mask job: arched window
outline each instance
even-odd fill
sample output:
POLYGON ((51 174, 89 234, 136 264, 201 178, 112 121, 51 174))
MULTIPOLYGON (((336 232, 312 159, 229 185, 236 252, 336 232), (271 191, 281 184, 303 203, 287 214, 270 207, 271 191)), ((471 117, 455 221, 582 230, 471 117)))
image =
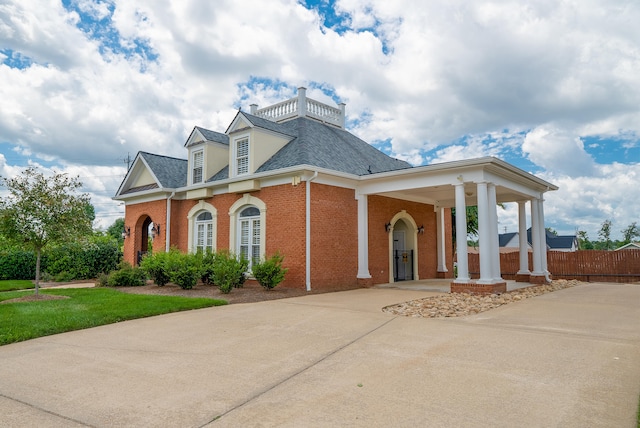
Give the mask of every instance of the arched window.
POLYGON ((238 218, 238 246, 240 255, 249 261, 249 270, 254 263, 259 262, 261 257, 261 229, 260 210, 254 206, 247 206, 240 211, 238 218))
POLYGON ((207 251, 213 251, 213 217, 211 213, 205 210, 197 215, 194 223, 195 227, 194 232, 195 250, 204 252, 207 251))

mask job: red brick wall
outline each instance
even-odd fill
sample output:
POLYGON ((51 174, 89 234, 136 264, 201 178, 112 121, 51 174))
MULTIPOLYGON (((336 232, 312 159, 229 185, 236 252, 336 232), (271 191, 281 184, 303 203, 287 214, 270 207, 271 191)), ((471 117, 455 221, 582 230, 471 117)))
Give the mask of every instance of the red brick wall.
POLYGON ((357 227, 357 203, 354 190, 324 185, 311 182, 311 273, 312 289, 331 289, 357 287, 357 252, 358 248, 357 227))
MULTIPOLYGON (((358 248, 357 225, 357 205, 354 190, 324 185, 311 182, 311 280, 313 289, 332 289, 356 287, 358 248)), ((278 251, 285 256, 284 266, 289 269, 282 287, 304 288, 306 276, 305 237, 305 182, 295 187, 289 184, 265 188, 250 194, 264 202, 267 206, 265 251, 268 257, 278 251)), ((374 283, 387 283, 389 276, 389 237, 383 226, 395 215, 403 209, 413 217, 418 226, 424 225, 426 233, 418 236, 419 270, 420 278, 435 278, 437 266, 436 243, 436 218, 433 206, 378 196, 369 196, 369 267, 374 283)), ((154 247, 161 250, 165 249, 166 217, 166 200, 126 206, 125 224, 131 228, 131 237, 125 240, 125 260, 134 263, 136 253, 141 247, 141 227, 147 216, 161 225, 161 232, 154 242, 154 247)), ((184 251, 188 251, 188 213, 198 201, 173 199, 171 203, 171 246, 184 251)), ((217 249, 229 249, 229 208, 243 196, 239 194, 223 194, 204 200, 217 209, 217 230, 216 243, 217 249)), ((445 215, 447 262, 450 278, 453 273, 452 265, 451 214, 447 208, 445 215)))
MULTIPOLYGON (((417 273, 421 279, 436 278, 437 264, 436 229, 436 214, 432 205, 423 204, 374 195, 368 196, 369 240, 369 268, 374 284, 385 283, 389 282, 389 233, 385 231, 385 224, 390 222, 395 215, 404 210, 413 218, 417 226, 424 226, 424 234, 418 235, 418 266, 417 273)), ((445 210, 445 230, 449 231, 446 236, 447 248, 447 264, 452 265, 451 228, 450 210, 445 210)))
MULTIPOLYGON (((266 205, 266 245, 264 251, 268 257, 278 252, 285 256, 284 265, 288 270, 285 280, 281 286, 301 288, 305 287, 305 188, 304 184, 295 187, 288 184, 265 188, 249 194, 263 201, 266 205)), ((238 200, 242 198, 242 194, 223 194, 214 196, 204 201, 215 207, 217 211, 217 225, 216 246, 218 250, 229 249, 230 218, 229 211, 232 205, 238 200)), ((188 251, 188 213, 198 201, 172 201, 172 219, 171 244, 183 251, 188 251)))

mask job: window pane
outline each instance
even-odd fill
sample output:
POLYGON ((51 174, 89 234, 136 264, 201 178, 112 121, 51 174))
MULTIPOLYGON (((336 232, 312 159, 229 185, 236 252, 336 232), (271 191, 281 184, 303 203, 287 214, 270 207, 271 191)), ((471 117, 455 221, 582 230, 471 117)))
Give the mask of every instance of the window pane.
POLYGON ((236 174, 245 174, 249 172, 249 143, 248 139, 245 139, 237 141, 236 152, 236 174))
POLYGON ((238 158, 237 161, 237 173, 240 174, 244 174, 248 173, 248 160, 247 156, 242 158, 238 158))
POLYGON ((252 264, 259 263, 260 259, 260 247, 258 246, 253 246, 252 249, 252 264))
POLYGON ((241 227, 240 244, 243 245, 248 245, 249 243, 249 226, 250 224, 248 220, 242 220, 241 223, 241 227))
POLYGON ((213 247, 213 228, 211 223, 210 223, 206 225, 207 227, 207 235, 206 244, 207 248, 212 249, 213 247))
POLYGON ((204 225, 202 224, 198 224, 197 227, 197 246, 200 247, 204 244, 204 225))
POLYGON ((237 156, 238 158, 246 156, 248 156, 249 152, 249 146, 248 139, 244 139, 237 142, 237 156))
POLYGON ((209 212, 203 212, 197 216, 196 220, 199 221, 212 220, 212 214, 209 212))
POLYGON ((240 217, 256 217, 260 215, 260 213, 259 209, 253 206, 251 206, 242 210, 240 214, 240 217))
POLYGON ((203 152, 202 151, 194 153, 193 158, 193 162, 192 183, 201 183, 203 180, 203 152))
POLYGON ((254 220, 253 234, 252 244, 255 245, 260 245, 260 220, 255 219, 257 220, 254 220))

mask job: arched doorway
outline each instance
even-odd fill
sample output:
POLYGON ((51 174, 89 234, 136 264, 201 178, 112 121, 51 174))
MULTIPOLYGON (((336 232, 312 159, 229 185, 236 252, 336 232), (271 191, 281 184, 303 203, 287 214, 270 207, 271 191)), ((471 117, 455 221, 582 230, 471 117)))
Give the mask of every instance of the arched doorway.
POLYGON ((144 256, 148 252, 153 248, 152 242, 155 237, 155 225, 150 216, 142 216, 138 221, 135 229, 136 231, 136 265, 138 265, 144 256))
POLYGON ((390 223, 391 227, 389 235, 389 282, 394 282, 415 280, 419 279, 417 265, 418 256, 417 251, 417 225, 411 216, 404 211, 402 211, 393 217, 390 223))

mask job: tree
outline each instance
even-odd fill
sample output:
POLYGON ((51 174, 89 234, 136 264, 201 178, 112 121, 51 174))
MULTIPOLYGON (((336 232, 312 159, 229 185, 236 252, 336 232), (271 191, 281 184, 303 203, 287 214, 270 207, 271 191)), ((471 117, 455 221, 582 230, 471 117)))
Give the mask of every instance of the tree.
POLYGON ((602 240, 604 245, 604 249, 609 250, 611 249, 611 233, 612 221, 608 219, 602 223, 601 228, 598 233, 598 235, 601 239, 602 240))
POLYGON ((593 249, 593 245, 589 240, 587 232, 583 230, 579 230, 577 233, 578 241, 578 247, 580 250, 584 250, 593 249))
MULTIPOLYGON (((466 236, 478 236, 478 210, 477 206, 467 206, 466 211, 467 231, 466 236)), ((451 212, 452 216, 452 223, 453 241, 454 245, 457 240, 456 219, 456 209, 452 208, 451 212)))
MULTIPOLYGON (((479 233, 479 227, 478 206, 466 206, 467 237, 468 235, 478 237, 479 233)), ((452 226, 453 238, 454 246, 457 239, 456 220, 456 209, 453 207, 451 211, 452 215, 452 226)), ((505 210, 504 204, 498 202, 497 206, 505 210)), ((476 240, 474 241, 476 244, 480 241, 476 240)))
POLYGON ((623 245, 625 245, 631 242, 636 238, 640 237, 640 230, 637 225, 637 222, 633 222, 626 228, 621 231, 623 235, 623 245))
POLYGON ((89 209, 89 195, 75 193, 82 185, 77 178, 70 178, 67 174, 57 173, 47 178, 35 168, 31 167, 22 172, 20 176, 11 179, 0 177, 0 185, 6 187, 9 193, 5 198, 0 198, 0 233, 10 240, 34 250, 36 257, 35 295, 39 294, 40 264, 42 249, 50 243, 60 243, 73 240, 81 236, 91 235, 93 209, 89 209))
POLYGON ((114 238, 118 241, 119 245, 122 245, 124 241, 122 235, 125 225, 124 218, 117 218, 111 226, 107 229, 106 234, 114 238))

